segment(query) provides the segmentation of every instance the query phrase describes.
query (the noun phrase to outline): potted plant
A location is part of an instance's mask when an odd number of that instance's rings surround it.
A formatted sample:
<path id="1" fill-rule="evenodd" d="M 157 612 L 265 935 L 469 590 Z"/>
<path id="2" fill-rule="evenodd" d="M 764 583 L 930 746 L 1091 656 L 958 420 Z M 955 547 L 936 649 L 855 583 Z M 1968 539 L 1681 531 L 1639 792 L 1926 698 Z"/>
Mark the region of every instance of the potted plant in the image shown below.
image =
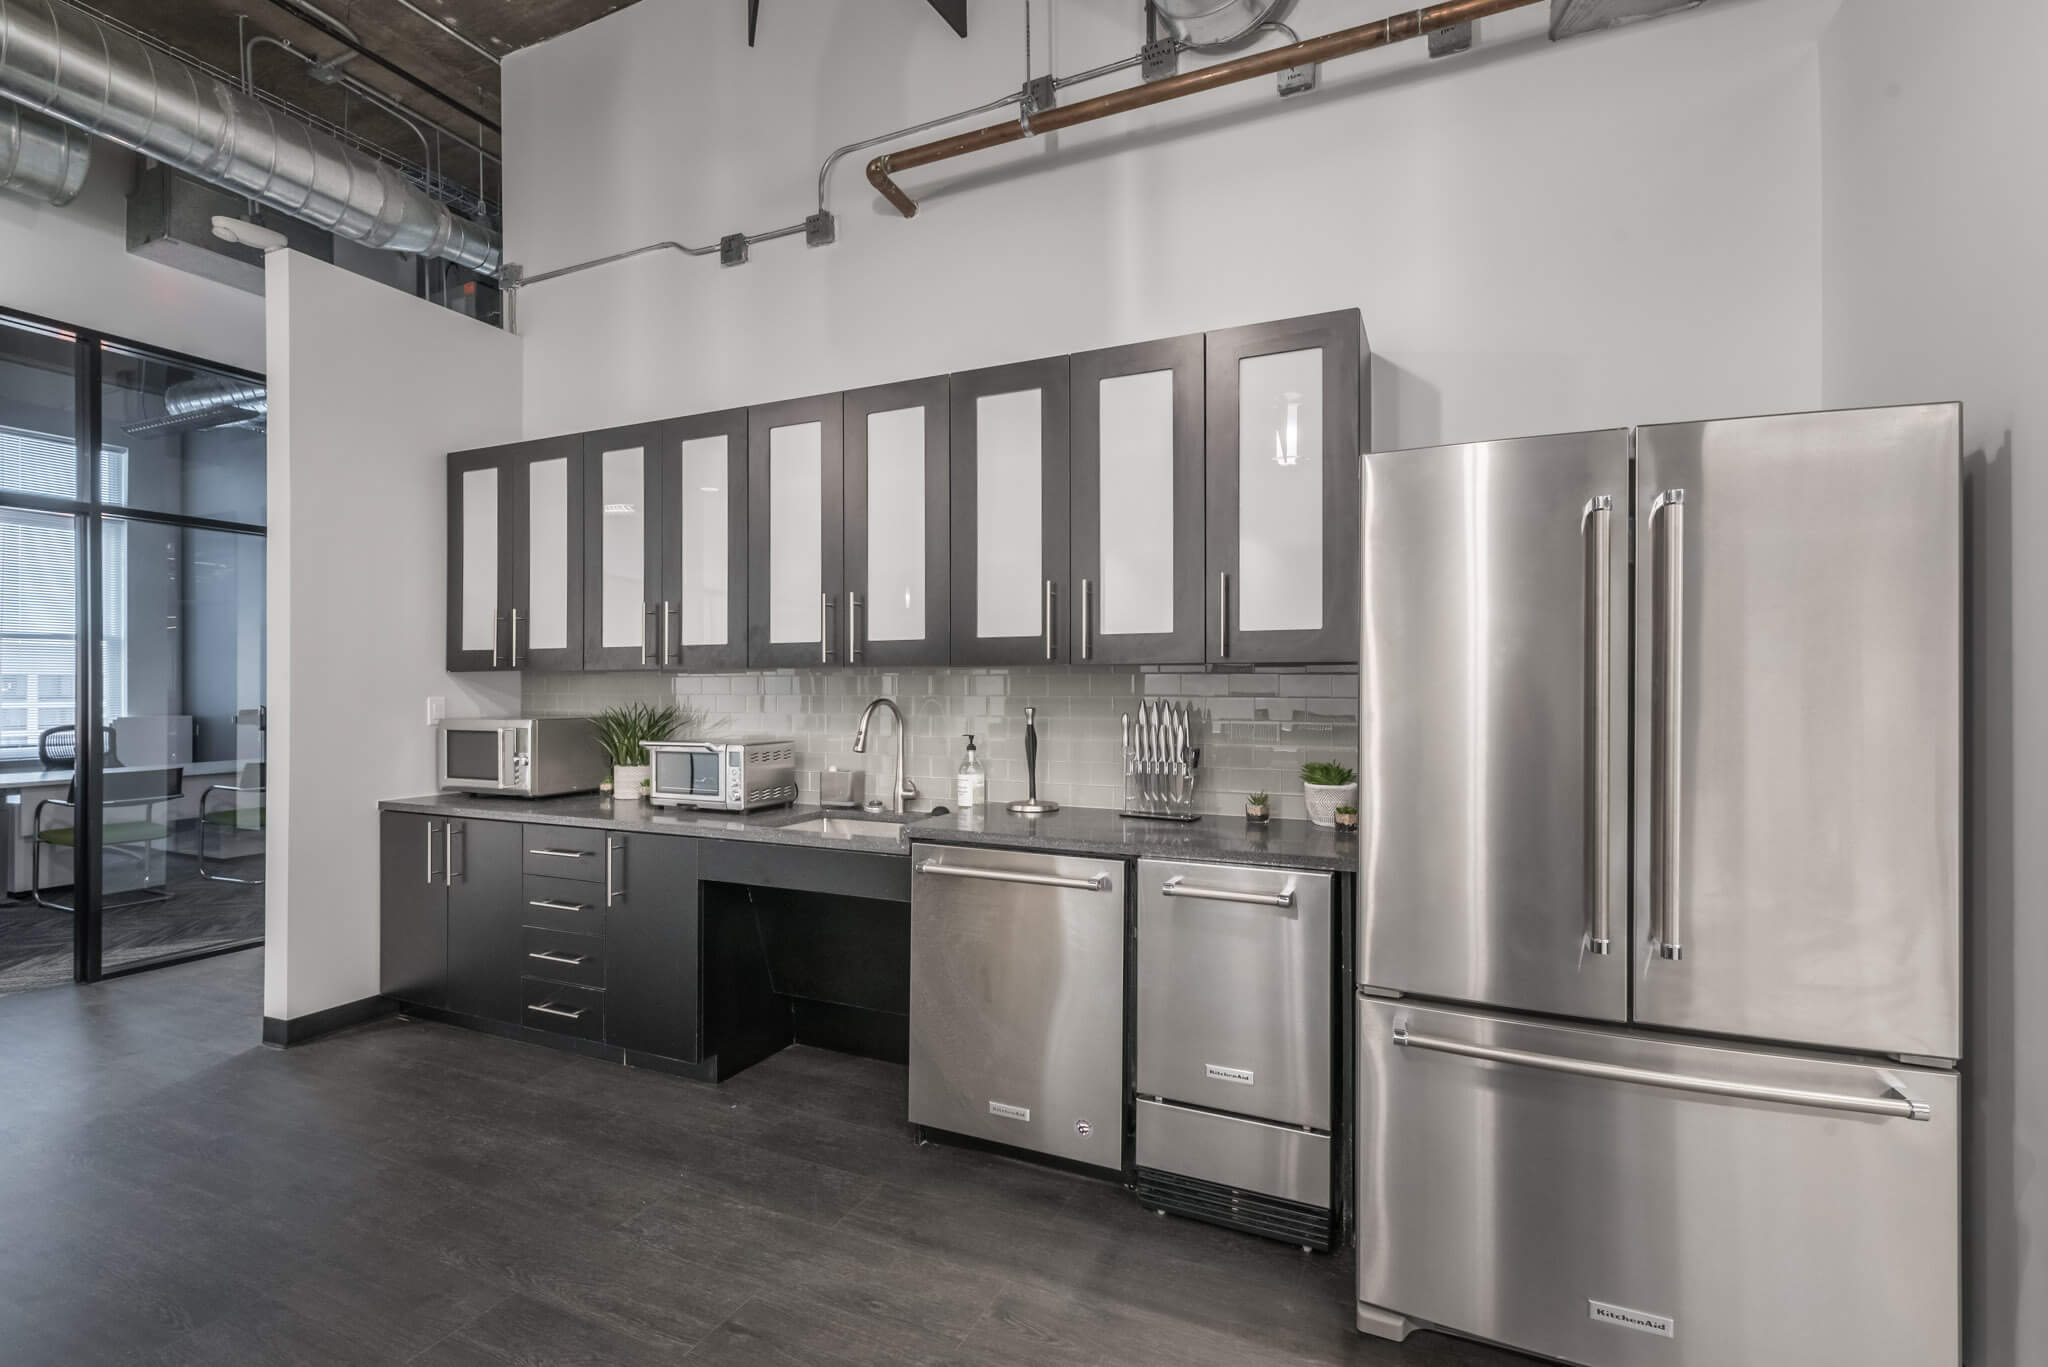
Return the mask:
<path id="1" fill-rule="evenodd" d="M 1263 791 L 1249 794 L 1246 804 L 1246 816 L 1249 822 L 1264 823 L 1270 819 L 1270 802 L 1269 795 Z"/>
<path id="2" fill-rule="evenodd" d="M 600 745 L 613 768 L 612 787 L 616 800 L 631 800 L 645 795 L 651 783 L 651 769 L 644 743 L 668 739 L 691 718 L 675 703 L 632 703 L 606 708 L 592 715 Z"/>
<path id="3" fill-rule="evenodd" d="M 1352 805 L 1354 816 L 1358 789 L 1354 769 L 1329 760 L 1304 763 L 1301 774 L 1309 820 L 1326 828 L 1336 825 L 1336 811 L 1341 806 Z"/>
<path id="4" fill-rule="evenodd" d="M 1359 817 L 1356 806 L 1346 804 L 1337 806 L 1333 814 L 1336 829 L 1341 833 L 1354 832 L 1358 829 Z"/>

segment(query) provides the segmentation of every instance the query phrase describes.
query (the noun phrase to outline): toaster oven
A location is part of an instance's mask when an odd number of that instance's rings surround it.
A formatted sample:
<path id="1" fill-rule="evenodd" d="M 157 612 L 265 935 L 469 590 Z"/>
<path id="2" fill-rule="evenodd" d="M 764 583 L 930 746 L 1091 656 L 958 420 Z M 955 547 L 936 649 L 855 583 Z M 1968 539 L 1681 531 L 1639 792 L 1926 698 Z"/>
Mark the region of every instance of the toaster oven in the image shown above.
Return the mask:
<path id="1" fill-rule="evenodd" d="M 794 803 L 797 797 L 794 741 L 786 738 L 723 740 L 677 740 L 645 743 L 651 768 L 650 801 L 657 805 L 741 812 Z"/>

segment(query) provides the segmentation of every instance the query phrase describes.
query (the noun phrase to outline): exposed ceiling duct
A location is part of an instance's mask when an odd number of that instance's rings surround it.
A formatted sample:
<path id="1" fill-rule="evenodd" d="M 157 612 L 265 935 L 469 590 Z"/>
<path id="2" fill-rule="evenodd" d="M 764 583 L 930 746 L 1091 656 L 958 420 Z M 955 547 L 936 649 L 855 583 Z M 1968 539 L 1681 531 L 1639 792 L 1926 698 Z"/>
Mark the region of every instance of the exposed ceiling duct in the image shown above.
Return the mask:
<path id="1" fill-rule="evenodd" d="M 263 428 L 267 418 L 267 389 L 264 382 L 221 376 L 201 376 L 167 385 L 164 394 L 165 416 L 129 424 L 123 429 L 132 437 L 227 427 Z"/>
<path id="2" fill-rule="evenodd" d="M 238 91 L 233 86 L 155 50 L 61 0 L 0 0 L 0 94 L 84 131 L 115 142 L 367 246 L 436 257 L 493 275 L 502 261 L 498 238 L 490 229 L 459 217 L 409 182 L 398 170 Z"/>
<path id="3" fill-rule="evenodd" d="M 90 139 L 85 134 L 54 120 L 30 112 L 12 104 L 0 103 L 0 189 L 27 195 L 60 206 L 68 204 L 83 186 L 90 164 Z"/>

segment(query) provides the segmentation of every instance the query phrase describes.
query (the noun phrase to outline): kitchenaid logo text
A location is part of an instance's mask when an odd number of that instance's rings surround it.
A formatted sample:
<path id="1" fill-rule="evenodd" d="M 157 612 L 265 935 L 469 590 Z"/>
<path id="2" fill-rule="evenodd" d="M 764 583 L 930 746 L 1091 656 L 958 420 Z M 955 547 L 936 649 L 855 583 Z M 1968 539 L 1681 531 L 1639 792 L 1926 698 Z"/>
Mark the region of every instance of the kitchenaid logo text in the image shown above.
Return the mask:
<path id="1" fill-rule="evenodd" d="M 1588 1300 L 1590 1318 L 1601 1323 L 1669 1338 L 1675 1338 L 1675 1321 L 1671 1318 L 1601 1302 Z"/>
<path id="2" fill-rule="evenodd" d="M 1254 1071 L 1210 1063 L 1205 1065 L 1206 1076 L 1210 1079 L 1252 1086 L 1254 1082 Z"/>

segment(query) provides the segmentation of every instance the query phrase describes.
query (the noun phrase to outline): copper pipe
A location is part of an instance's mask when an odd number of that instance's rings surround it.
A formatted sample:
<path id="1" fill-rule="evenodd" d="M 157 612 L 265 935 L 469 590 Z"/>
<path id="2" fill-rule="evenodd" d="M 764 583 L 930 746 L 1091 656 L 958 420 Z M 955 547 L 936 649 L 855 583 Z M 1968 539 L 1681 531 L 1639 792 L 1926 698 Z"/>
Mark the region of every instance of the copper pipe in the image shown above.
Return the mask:
<path id="1" fill-rule="evenodd" d="M 892 178 L 895 173 L 1017 141 L 1031 135 L 1045 133 L 1303 65 L 1316 64 L 1414 38 L 1439 29 L 1540 3 L 1544 0 L 1450 0 L 1145 84 L 1020 118 L 877 156 L 867 166 L 868 181 L 905 217 L 914 216 L 918 205 Z"/>

